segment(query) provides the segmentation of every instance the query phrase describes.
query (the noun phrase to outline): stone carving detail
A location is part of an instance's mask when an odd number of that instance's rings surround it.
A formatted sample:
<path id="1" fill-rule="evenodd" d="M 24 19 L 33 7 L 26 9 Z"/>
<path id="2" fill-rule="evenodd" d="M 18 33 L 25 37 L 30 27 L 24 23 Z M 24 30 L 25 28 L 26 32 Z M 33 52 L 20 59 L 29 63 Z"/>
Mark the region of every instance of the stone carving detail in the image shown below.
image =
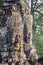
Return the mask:
<path id="1" fill-rule="evenodd" d="M 0 16 L 3 18 L 0 18 L 1 23 L 0 24 L 1 25 L 1 24 L 3 20 L 3 26 L 1 26 L 0 25 L 0 40 L 2 35 L 2 38 L 4 35 L 4 39 L 7 41 L 4 41 L 4 45 L 2 42 L 0 45 L 0 49 L 1 51 L 5 51 L 7 52 L 2 52 L 1 54 L 3 58 L 3 56 L 6 57 L 8 56 L 8 58 L 7 60 L 6 58 L 2 60 L 5 62 L 6 62 L 6 60 L 10 62 L 10 59 L 11 59 L 11 63 L 12 61 L 16 63 L 17 62 L 21 63 L 21 64 L 25 63 L 24 64 L 28 63 L 26 64 L 31 65 L 26 61 L 31 59 L 31 61 L 34 61 L 34 59 L 37 60 L 38 58 L 37 53 L 36 55 L 36 51 L 32 43 L 32 15 L 30 13 L 30 9 L 28 5 L 26 4 L 26 0 L 16 0 L 12 1 L 12 0 L 11 1 L 7 0 L 8 1 L 3 0 L 5 1 L 2 0 L 2 4 L 3 3 L 1 7 L 2 7 L 2 12 L 1 10 L 2 15 Z M 12 58 L 11 58 L 9 58 L 10 54 Z M 1 46 L 3 46 L 2 50 L 1 47 Z M 6 26 L 5 23 L 4 22 L 6 22 Z M 34 55 L 33 53 L 34 51 Z"/>

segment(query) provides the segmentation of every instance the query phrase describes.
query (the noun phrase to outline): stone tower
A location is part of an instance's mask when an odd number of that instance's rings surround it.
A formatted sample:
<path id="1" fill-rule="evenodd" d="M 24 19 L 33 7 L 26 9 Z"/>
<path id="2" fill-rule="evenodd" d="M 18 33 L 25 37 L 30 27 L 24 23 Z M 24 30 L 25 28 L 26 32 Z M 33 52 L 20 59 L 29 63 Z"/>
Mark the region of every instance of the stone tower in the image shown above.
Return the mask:
<path id="1" fill-rule="evenodd" d="M 5 57 L 5 55 L 9 55 L 9 50 L 13 60 L 13 62 L 22 61 L 23 62 L 31 59 L 33 61 L 35 59 L 37 59 L 37 55 L 35 51 L 34 47 L 32 43 L 32 15 L 29 13 L 31 12 L 29 7 L 26 3 L 26 0 L 2 0 L 1 5 L 2 3 L 1 8 L 1 13 L 3 14 L 0 14 L 0 18 L 1 16 L 0 21 L 1 21 L 0 25 L 3 25 L 1 26 L 0 27 L 0 39 L 1 45 L 0 47 L 1 51 L 4 51 L 4 54 L 3 52 L 1 53 L 3 57 L 3 54 Z M 4 38 L 3 44 L 1 41 L 1 36 L 3 40 Z M 3 46 L 2 50 L 1 47 L 2 46 Z M 5 53 L 6 51 L 6 54 Z"/>

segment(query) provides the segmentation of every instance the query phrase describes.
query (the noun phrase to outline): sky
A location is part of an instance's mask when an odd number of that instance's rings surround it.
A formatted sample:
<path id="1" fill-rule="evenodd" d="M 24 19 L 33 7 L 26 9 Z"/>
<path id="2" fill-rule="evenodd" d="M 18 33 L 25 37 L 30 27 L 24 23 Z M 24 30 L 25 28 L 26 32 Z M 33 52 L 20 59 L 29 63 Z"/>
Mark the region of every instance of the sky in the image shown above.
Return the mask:
<path id="1" fill-rule="evenodd" d="M 31 0 L 26 0 L 26 1 L 30 7 L 31 9 Z M 43 3 L 43 0 L 38 0 L 39 3 Z"/>
<path id="2" fill-rule="evenodd" d="M 30 7 L 31 5 L 31 0 L 26 0 L 26 2 L 27 2 Z"/>

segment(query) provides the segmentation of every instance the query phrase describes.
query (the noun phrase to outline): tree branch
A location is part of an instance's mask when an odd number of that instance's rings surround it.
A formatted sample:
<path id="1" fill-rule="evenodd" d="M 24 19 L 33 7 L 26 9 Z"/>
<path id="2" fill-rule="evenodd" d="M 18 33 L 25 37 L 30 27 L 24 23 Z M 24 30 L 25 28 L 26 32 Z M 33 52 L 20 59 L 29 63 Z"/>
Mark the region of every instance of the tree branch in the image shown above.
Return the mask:
<path id="1" fill-rule="evenodd" d="M 33 11 L 36 12 L 42 15 L 43 15 L 43 13 L 39 12 L 41 11 L 35 10 Z"/>
<path id="2" fill-rule="evenodd" d="M 36 9 L 41 6 L 43 5 L 43 3 L 42 3 L 36 7 Z"/>
<path id="3" fill-rule="evenodd" d="M 37 1 L 37 0 L 36 1 L 34 5 L 34 9 L 36 7 Z"/>

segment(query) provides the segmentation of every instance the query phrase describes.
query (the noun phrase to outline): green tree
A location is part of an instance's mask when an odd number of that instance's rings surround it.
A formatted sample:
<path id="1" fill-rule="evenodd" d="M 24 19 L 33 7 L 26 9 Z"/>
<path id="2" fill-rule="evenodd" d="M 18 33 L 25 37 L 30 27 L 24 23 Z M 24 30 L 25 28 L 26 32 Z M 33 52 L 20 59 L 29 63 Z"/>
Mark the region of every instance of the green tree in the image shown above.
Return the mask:
<path id="1" fill-rule="evenodd" d="M 31 0 L 31 13 L 33 16 L 33 29 L 34 33 L 33 42 L 37 50 L 37 52 L 42 58 L 43 56 L 43 0 L 40 0 L 40 2 L 37 0 Z"/>

